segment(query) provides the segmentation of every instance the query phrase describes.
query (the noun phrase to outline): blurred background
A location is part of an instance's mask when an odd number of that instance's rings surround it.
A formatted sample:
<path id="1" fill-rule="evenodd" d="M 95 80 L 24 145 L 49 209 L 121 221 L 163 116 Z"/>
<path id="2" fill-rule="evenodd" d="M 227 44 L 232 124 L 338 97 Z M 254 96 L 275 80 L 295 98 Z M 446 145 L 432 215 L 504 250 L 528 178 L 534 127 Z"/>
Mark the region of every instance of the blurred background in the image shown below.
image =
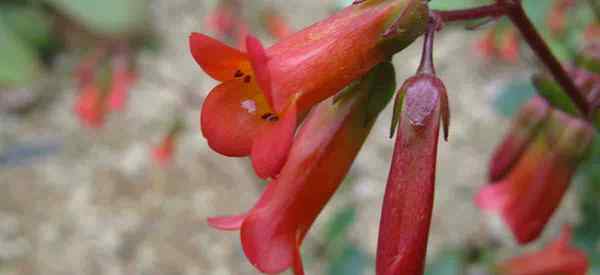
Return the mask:
<path id="1" fill-rule="evenodd" d="M 0 5 L 0 274 L 61 274 L 186 274 L 219 275 L 258 274 L 242 255 L 238 232 L 225 233 L 210 229 L 205 221 L 208 216 L 241 213 L 252 205 L 264 185 L 252 173 L 248 160 L 227 158 L 211 151 L 199 131 L 199 112 L 202 99 L 216 83 L 201 71 L 190 55 L 187 41 L 190 32 L 204 32 L 237 47 L 241 38 L 252 32 L 268 45 L 350 4 L 349 0 L 260 1 L 174 0 L 1 0 Z M 599 207 L 582 211 L 586 184 L 598 183 L 598 166 L 590 166 L 577 180 L 540 241 L 520 249 L 497 219 L 483 214 L 474 206 L 472 199 L 479 186 L 485 184 L 489 154 L 502 137 L 514 111 L 535 92 L 529 76 L 540 69 L 536 60 L 507 21 L 450 25 L 436 38 L 435 57 L 438 74 L 448 88 L 452 118 L 450 140 L 440 144 L 437 187 L 429 247 L 429 274 L 475 274 L 488 263 L 540 247 L 559 231 L 563 223 L 585 224 L 576 237 L 588 250 L 597 253 L 600 226 L 581 221 L 598 219 Z M 381 116 L 345 182 L 314 225 L 302 250 L 308 274 L 347 275 L 373 274 L 380 209 L 393 146 L 388 134 L 391 115 L 389 107 Z M 589 34 L 594 16 L 588 7 L 563 8 L 554 0 L 524 0 L 529 14 L 561 60 L 570 60 Z M 394 57 L 399 83 L 414 73 L 420 60 L 421 39 Z M 490 2 L 475 0 L 432 0 L 432 7 L 442 9 L 467 7 Z"/>

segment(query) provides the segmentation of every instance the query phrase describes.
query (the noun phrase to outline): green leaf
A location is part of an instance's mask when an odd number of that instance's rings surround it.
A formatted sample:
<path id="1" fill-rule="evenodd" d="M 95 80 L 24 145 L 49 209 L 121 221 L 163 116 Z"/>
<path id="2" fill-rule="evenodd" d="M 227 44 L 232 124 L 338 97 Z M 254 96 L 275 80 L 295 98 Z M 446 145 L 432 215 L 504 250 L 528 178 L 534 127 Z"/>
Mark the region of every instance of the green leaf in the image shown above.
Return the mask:
<path id="1" fill-rule="evenodd" d="M 32 81 L 38 76 L 40 69 L 40 64 L 35 52 L 22 40 L 20 39 L 13 33 L 0 21 L 0 86 L 9 86 L 26 84 Z"/>
<path id="2" fill-rule="evenodd" d="M 535 93 L 535 88 L 532 83 L 528 80 L 523 80 L 519 81 L 512 81 L 507 85 L 501 89 L 497 96 L 493 100 L 493 105 L 497 111 L 497 112 L 506 117 L 510 117 L 519 109 L 521 105 L 528 101 Z"/>
<path id="3" fill-rule="evenodd" d="M 349 243 L 347 243 L 343 251 L 339 256 L 332 259 L 329 264 L 327 274 L 332 275 L 359 275 L 364 274 L 370 260 L 367 254 L 358 247 Z"/>
<path id="4" fill-rule="evenodd" d="M 440 253 L 426 269 L 425 275 L 461 275 L 465 274 L 466 257 L 464 252 L 460 250 L 447 250 Z"/>
<path id="5" fill-rule="evenodd" d="M 534 85 L 537 89 L 537 93 L 548 101 L 552 106 L 561 110 L 567 113 L 575 115 L 578 113 L 576 106 L 568 95 L 564 91 L 560 85 L 553 80 L 547 77 L 540 75 L 534 75 L 532 79 Z"/>
<path id="6" fill-rule="evenodd" d="M 368 84 L 371 87 L 368 95 L 367 112 L 367 123 L 371 123 L 386 106 L 393 96 L 396 88 L 395 71 L 394 66 L 388 62 L 384 62 L 373 69 L 372 73 L 369 73 Z"/>
<path id="7" fill-rule="evenodd" d="M 8 29 L 9 29 L 16 35 L 31 46 L 38 48 L 46 48 L 51 42 L 52 38 L 51 33 L 52 23 L 52 19 L 46 14 L 39 9 L 29 6 L 9 4 L 0 6 L 0 18 Z"/>
<path id="8" fill-rule="evenodd" d="M 104 0 L 100 1 L 96 0 L 44 0 L 63 13 L 70 16 L 94 32 L 111 35 L 131 33 L 143 28 L 146 19 L 147 7 L 147 0 Z"/>
<path id="9" fill-rule="evenodd" d="M 470 0 L 432 0 L 429 4 L 430 8 L 433 9 L 445 10 L 458 9 L 473 7 L 481 5 L 488 4 L 492 3 L 493 1 Z"/>

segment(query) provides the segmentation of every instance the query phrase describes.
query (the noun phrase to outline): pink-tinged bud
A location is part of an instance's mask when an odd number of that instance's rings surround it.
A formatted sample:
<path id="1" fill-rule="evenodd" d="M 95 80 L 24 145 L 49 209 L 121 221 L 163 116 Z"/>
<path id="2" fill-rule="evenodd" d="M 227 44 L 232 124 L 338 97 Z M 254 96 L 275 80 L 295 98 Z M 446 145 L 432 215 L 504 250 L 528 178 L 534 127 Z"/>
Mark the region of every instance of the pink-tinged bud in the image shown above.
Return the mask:
<path id="1" fill-rule="evenodd" d="M 549 116 L 547 123 L 530 144 L 515 165 L 503 179 L 493 184 L 485 186 L 476 197 L 476 202 L 479 207 L 485 210 L 498 212 L 509 227 L 517 241 L 522 244 L 532 241 L 538 237 L 560 203 L 570 183 L 572 177 L 578 165 L 592 142 L 595 131 L 592 126 L 586 122 L 554 110 Z"/>
<path id="2" fill-rule="evenodd" d="M 248 214 L 229 217 L 210 218 L 209 223 L 215 227 L 227 230 L 240 228 L 242 245 L 245 254 L 252 264 L 262 272 L 270 274 L 281 272 L 291 267 L 297 275 L 303 274 L 302 262 L 300 258 L 300 246 L 312 224 L 344 178 L 366 138 L 377 116 L 386 105 L 395 89 L 393 66 L 389 62 L 376 67 L 359 82 L 350 86 L 335 97 L 318 104 L 309 114 L 296 136 L 288 157 L 278 177 L 270 182 L 260 199 Z"/>
<path id="3" fill-rule="evenodd" d="M 439 128 L 442 118 L 447 119 L 446 89 L 441 81 L 432 74 L 418 74 L 405 82 L 399 92 L 399 97 L 403 96 L 401 112 L 398 117 L 399 125 L 393 157 L 382 209 L 377 255 L 376 275 L 419 275 L 423 273 L 431 215 L 433 206 L 436 160 Z"/>
<path id="4" fill-rule="evenodd" d="M 517 162 L 528 146 L 541 129 L 547 119 L 550 112 L 550 108 L 546 102 L 540 97 L 535 97 L 522 107 L 516 117 L 514 118 L 510 129 L 500 145 L 496 149 L 493 154 L 490 164 L 489 171 L 489 181 L 497 181 L 504 177 Z"/>
<path id="5" fill-rule="evenodd" d="M 128 56 L 124 54 L 118 54 L 113 57 L 111 84 L 108 96 L 108 104 L 111 111 L 122 111 L 125 107 L 128 97 L 129 91 L 137 79 L 137 75 L 130 67 Z"/>
<path id="6" fill-rule="evenodd" d="M 588 262 L 587 257 L 584 252 L 571 245 L 571 228 L 565 225 L 559 237 L 559 238 L 539 251 L 519 256 L 508 260 L 499 264 L 498 267 L 499 274 L 504 275 L 547 275 L 554 274 L 577 275 L 583 275 L 587 274 L 588 268 Z"/>

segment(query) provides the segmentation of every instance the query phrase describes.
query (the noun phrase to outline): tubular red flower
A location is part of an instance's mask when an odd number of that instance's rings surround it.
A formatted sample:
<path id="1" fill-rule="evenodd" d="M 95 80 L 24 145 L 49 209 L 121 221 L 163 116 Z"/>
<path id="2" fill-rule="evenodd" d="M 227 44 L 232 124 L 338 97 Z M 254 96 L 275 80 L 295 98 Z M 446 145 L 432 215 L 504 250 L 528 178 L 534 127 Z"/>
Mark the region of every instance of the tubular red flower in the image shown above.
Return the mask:
<path id="1" fill-rule="evenodd" d="M 103 125 L 105 120 L 106 110 L 104 102 L 104 97 L 101 91 L 92 83 L 89 83 L 83 87 L 82 86 L 81 92 L 75 104 L 74 111 L 86 127 L 94 128 L 99 128 Z"/>
<path id="2" fill-rule="evenodd" d="M 504 177 L 518 160 L 531 142 L 541 129 L 543 124 L 547 119 L 550 112 L 550 108 L 546 102 L 540 97 L 535 97 L 525 104 L 521 109 L 512 123 L 511 128 L 508 133 L 504 138 L 502 143 L 496 148 L 490 161 L 489 176 L 489 181 L 497 181 Z"/>
<path id="3" fill-rule="evenodd" d="M 571 227 L 565 226 L 560 234 L 559 238 L 545 247 L 541 250 L 536 252 L 519 256 L 506 261 L 499 264 L 499 270 L 501 275 L 537 275 L 558 274 L 581 275 L 587 274 L 588 266 L 588 261 L 585 253 L 570 244 L 571 238 Z"/>
<path id="4" fill-rule="evenodd" d="M 278 177 L 269 183 L 261 198 L 248 214 L 229 217 L 210 218 L 209 223 L 218 228 L 228 230 L 240 228 L 242 245 L 247 258 L 261 271 L 267 273 L 277 273 L 293 266 L 296 274 L 303 274 L 299 251 L 299 247 L 316 218 L 342 181 L 368 134 L 379 112 L 384 108 L 394 89 L 394 74 L 392 65 L 387 63 L 377 67 L 358 84 L 351 86 L 335 99 L 330 99 L 319 104 L 311 111 L 296 137 L 287 160 Z"/>
<path id="5" fill-rule="evenodd" d="M 412 275 L 423 274 L 430 223 L 433 205 L 436 161 L 438 139 L 440 124 L 444 110 L 446 91 L 442 82 L 432 74 L 419 74 L 407 80 L 399 92 L 399 97 L 403 96 L 402 110 L 399 119 L 399 125 L 393 157 L 382 209 L 377 255 L 376 274 L 381 275 Z"/>
<path id="6" fill-rule="evenodd" d="M 486 210 L 499 212 L 519 243 L 527 243 L 537 238 L 560 203 L 570 183 L 572 177 L 587 148 L 592 142 L 594 130 L 591 126 L 584 122 L 555 110 L 551 114 L 543 130 L 538 134 L 506 177 L 494 184 L 485 186 L 477 195 L 476 202 L 479 207 Z"/>
<path id="7" fill-rule="evenodd" d="M 282 119 L 289 112 L 304 113 L 317 103 L 331 96 L 384 60 L 409 44 L 423 32 L 426 21 L 427 7 L 423 1 L 401 0 L 385 0 L 358 5 L 353 5 L 325 20 L 287 37 L 268 49 L 264 49 L 257 40 L 251 37 L 247 41 L 247 53 L 236 50 L 202 34 L 192 33 L 190 37 L 191 53 L 197 62 L 211 77 L 223 82 L 211 91 L 202 108 L 201 125 L 203 134 L 212 149 L 224 155 L 237 157 L 251 155 L 256 172 L 261 178 L 274 177 L 281 168 L 286 157 L 296 124 L 292 119 Z M 275 131 L 280 137 L 272 137 L 268 140 L 280 140 L 274 161 L 266 163 L 262 160 L 255 159 L 253 152 L 266 151 L 270 148 L 257 149 L 255 144 L 269 144 L 269 142 L 256 142 L 256 138 L 268 136 L 259 133 L 271 127 L 288 130 Z M 390 38 L 383 38 L 382 34 L 396 17 L 406 18 L 399 27 L 405 31 Z M 283 126 L 275 126 L 283 123 L 290 123 Z"/>

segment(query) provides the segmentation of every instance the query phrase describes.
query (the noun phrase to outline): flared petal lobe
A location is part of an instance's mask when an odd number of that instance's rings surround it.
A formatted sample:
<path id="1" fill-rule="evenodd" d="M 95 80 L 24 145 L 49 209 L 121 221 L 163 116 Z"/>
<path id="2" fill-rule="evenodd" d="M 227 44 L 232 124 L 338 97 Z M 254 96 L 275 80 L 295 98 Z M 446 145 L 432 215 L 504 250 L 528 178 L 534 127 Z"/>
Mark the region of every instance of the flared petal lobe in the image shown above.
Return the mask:
<path id="1" fill-rule="evenodd" d="M 248 70 L 249 66 L 249 60 L 246 54 L 238 50 L 228 46 L 206 35 L 198 33 L 192 33 L 189 38 L 189 44 L 192 56 L 195 60 L 202 68 L 209 75 L 216 80 L 223 81 L 234 79 L 237 71 L 239 70 L 241 66 Z"/>
<path id="2" fill-rule="evenodd" d="M 446 92 L 442 82 L 433 75 L 417 75 L 407 80 L 400 91 L 404 96 L 399 121 L 399 125 L 393 157 L 382 209 L 377 253 L 376 270 L 376 275 L 418 275 L 423 274 L 428 235 L 433 205 L 436 161 L 439 130 L 442 117 L 443 98 Z"/>
<path id="3" fill-rule="evenodd" d="M 539 251 L 519 256 L 508 260 L 499 264 L 498 268 L 501 275 L 541 275 L 556 274 L 583 275 L 587 274 L 588 268 L 588 262 L 587 257 L 584 252 L 578 249 L 570 244 L 571 236 L 571 229 L 567 226 L 565 226 L 558 239 L 548 245 Z"/>

